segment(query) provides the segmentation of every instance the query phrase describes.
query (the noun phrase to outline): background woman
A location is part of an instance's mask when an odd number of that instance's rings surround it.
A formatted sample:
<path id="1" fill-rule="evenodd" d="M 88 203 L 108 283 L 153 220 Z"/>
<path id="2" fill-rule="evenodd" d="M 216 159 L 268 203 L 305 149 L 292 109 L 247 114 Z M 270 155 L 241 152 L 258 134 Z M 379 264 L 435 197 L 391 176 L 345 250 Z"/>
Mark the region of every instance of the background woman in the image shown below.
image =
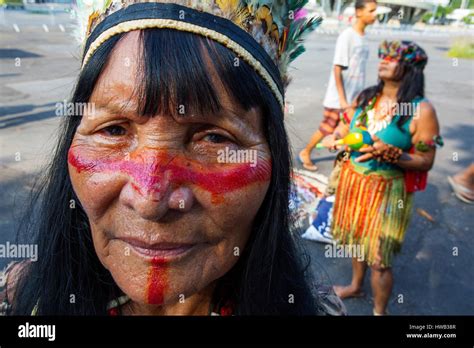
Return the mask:
<path id="1" fill-rule="evenodd" d="M 362 295 L 361 291 L 367 265 L 371 268 L 371 283 L 374 299 L 374 314 L 385 314 L 393 283 L 392 264 L 393 255 L 400 250 L 409 221 L 414 191 L 423 189 L 426 184 L 426 173 L 433 167 L 436 145 L 442 145 L 436 113 L 431 103 L 424 98 L 424 76 L 423 71 L 428 59 L 423 49 L 414 43 L 406 41 L 382 42 L 379 51 L 379 84 L 363 91 L 358 98 L 357 106 L 350 125 L 340 125 L 333 136 L 325 139 L 325 145 L 332 146 L 337 137 L 343 137 L 351 131 L 362 127 L 368 130 L 374 142 L 358 151 L 352 151 L 342 169 L 336 193 L 332 234 L 343 244 L 361 246 L 365 261 L 359 262 L 355 256 L 352 261 L 353 270 L 352 283 L 347 286 L 336 286 L 335 291 L 342 298 Z"/>

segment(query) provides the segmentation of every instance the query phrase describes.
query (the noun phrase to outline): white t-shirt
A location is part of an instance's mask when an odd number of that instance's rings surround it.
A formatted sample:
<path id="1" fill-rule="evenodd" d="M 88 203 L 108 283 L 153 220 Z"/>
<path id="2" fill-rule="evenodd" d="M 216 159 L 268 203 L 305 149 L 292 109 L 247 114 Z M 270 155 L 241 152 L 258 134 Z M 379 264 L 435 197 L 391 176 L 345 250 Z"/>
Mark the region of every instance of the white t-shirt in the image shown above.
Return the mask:
<path id="1" fill-rule="evenodd" d="M 342 70 L 342 74 L 346 97 L 349 104 L 353 101 L 364 88 L 365 84 L 366 65 L 369 55 L 369 48 L 365 36 L 362 36 L 351 27 L 349 27 L 342 32 L 337 39 L 334 58 L 333 65 L 339 65 L 347 68 Z M 331 69 L 330 78 L 329 83 L 323 103 L 323 107 L 339 109 L 340 103 L 335 80 L 333 67 Z"/>

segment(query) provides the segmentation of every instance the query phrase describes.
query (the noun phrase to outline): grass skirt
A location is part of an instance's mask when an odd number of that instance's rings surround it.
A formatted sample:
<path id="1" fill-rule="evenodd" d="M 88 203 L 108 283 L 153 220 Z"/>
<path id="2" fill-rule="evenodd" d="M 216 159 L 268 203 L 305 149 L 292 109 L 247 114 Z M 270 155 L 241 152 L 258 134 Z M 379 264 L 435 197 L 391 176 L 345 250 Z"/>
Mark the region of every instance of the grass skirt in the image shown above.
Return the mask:
<path id="1" fill-rule="evenodd" d="M 332 233 L 335 239 L 343 245 L 360 246 L 364 256 L 364 260 L 370 265 L 378 265 L 382 267 L 390 267 L 393 255 L 400 251 L 411 214 L 413 195 L 406 192 L 403 172 L 399 170 L 382 170 L 372 171 L 349 160 L 344 163 L 342 169 L 336 193 L 336 197 L 333 214 Z"/>

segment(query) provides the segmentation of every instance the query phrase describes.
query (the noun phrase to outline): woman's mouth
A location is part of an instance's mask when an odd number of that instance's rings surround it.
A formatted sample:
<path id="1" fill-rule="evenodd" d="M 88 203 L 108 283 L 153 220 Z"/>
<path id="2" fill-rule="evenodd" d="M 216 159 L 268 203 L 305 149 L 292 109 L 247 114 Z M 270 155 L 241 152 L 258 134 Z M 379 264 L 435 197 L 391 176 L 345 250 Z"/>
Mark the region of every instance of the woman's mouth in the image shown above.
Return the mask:
<path id="1" fill-rule="evenodd" d="M 131 248 L 141 256 L 147 258 L 154 259 L 158 258 L 164 261 L 173 261 L 179 258 L 182 258 L 194 249 L 197 244 L 189 243 L 181 243 L 159 242 L 153 243 L 151 244 L 137 239 L 129 238 L 120 238 L 120 240 L 126 243 L 131 246 Z"/>

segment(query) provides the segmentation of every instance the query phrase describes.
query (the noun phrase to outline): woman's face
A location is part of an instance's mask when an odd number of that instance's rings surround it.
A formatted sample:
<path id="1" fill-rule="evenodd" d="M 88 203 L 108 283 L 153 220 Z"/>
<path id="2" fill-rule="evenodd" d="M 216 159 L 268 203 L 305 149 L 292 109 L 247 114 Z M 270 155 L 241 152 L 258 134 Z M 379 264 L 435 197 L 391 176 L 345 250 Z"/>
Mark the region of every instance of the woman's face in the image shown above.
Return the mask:
<path id="1" fill-rule="evenodd" d="M 383 80 L 395 80 L 397 79 L 398 71 L 398 64 L 399 66 L 398 60 L 392 57 L 388 56 L 383 59 L 380 60 L 378 70 L 379 78 Z"/>
<path id="2" fill-rule="evenodd" d="M 152 304 L 176 303 L 205 288 L 230 270 L 242 252 L 250 235 L 253 221 L 268 189 L 271 175 L 271 157 L 262 127 L 262 116 L 257 108 L 245 113 L 225 94 L 223 86 L 217 86 L 224 109 L 221 115 L 184 114 L 182 118 L 165 115 L 144 118 L 137 115 L 137 99 L 134 92 L 142 81 L 136 78 L 137 64 L 140 48 L 138 32 L 131 32 L 118 43 L 94 89 L 90 102 L 78 128 L 69 151 L 69 171 L 73 187 L 89 219 L 95 250 L 101 262 L 111 273 L 118 286 L 136 302 Z M 219 81 L 213 73 L 213 82 L 219 85 Z"/>

